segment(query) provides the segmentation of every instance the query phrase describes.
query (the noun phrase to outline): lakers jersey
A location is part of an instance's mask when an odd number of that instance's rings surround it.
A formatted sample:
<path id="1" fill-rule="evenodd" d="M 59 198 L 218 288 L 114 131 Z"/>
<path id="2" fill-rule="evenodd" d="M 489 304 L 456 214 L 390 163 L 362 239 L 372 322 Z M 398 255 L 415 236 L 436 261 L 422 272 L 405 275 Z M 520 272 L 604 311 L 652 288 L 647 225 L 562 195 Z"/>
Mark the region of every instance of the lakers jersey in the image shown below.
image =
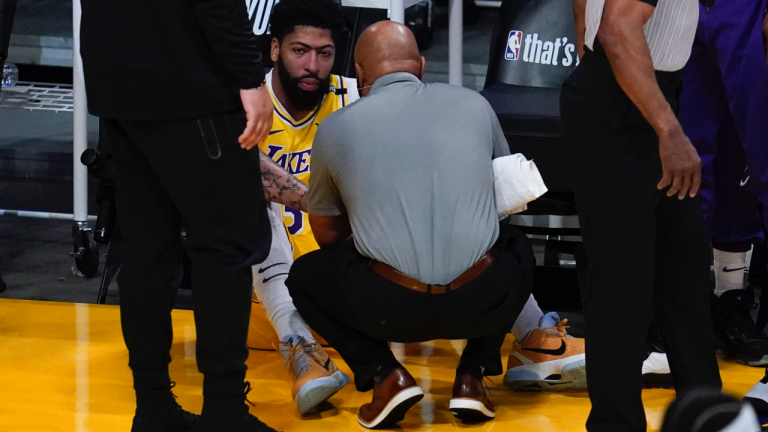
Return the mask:
<path id="1" fill-rule="evenodd" d="M 331 74 L 329 92 L 319 106 L 304 119 L 294 120 L 275 96 L 272 87 L 272 70 L 266 75 L 266 82 L 275 106 L 272 128 L 266 140 L 259 145 L 262 151 L 302 182 L 308 185 L 311 172 L 311 159 L 312 145 L 318 126 L 327 116 L 353 102 L 359 98 L 356 80 Z M 288 206 L 281 206 L 284 223 L 293 247 L 294 259 L 319 248 L 310 227 L 307 214 Z"/>

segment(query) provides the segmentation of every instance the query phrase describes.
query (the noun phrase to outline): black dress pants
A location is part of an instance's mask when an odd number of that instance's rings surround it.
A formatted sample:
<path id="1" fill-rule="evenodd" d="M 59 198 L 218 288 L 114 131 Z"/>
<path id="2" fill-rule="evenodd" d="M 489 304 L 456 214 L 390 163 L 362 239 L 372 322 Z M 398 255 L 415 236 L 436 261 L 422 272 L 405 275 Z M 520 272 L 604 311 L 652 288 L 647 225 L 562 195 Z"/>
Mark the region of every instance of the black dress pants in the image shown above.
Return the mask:
<path id="1" fill-rule="evenodd" d="M 17 0 L 0 0 L 0 68 L 2 68 L 3 64 L 7 58 L 10 38 L 14 21 Z"/>
<path id="2" fill-rule="evenodd" d="M 641 398 L 641 367 L 646 355 L 645 342 L 653 311 L 659 320 L 677 393 L 703 386 L 720 389 L 721 383 L 715 353 L 715 341 L 709 314 L 709 277 L 710 251 L 708 237 L 698 198 L 668 197 L 656 187 L 662 176 L 657 135 L 618 84 L 607 59 L 601 55 L 589 51 L 563 87 L 561 97 L 562 135 L 574 165 L 575 194 L 579 220 L 587 254 L 587 283 L 583 294 L 586 330 L 586 363 L 592 409 L 586 426 L 590 432 L 637 432 L 646 430 L 646 421 Z M 657 73 L 657 80 L 673 110 L 677 110 L 680 73 Z"/>
<path id="3" fill-rule="evenodd" d="M 484 368 L 486 375 L 498 375 L 503 372 L 500 349 L 506 335 L 520 313 L 532 290 L 532 279 L 535 262 L 530 242 L 524 234 L 509 226 L 505 226 L 496 244 L 497 258 L 486 270 L 466 285 L 444 294 L 427 294 L 405 288 L 382 277 L 370 269 L 371 260 L 361 255 L 350 240 L 336 248 L 321 249 L 302 256 L 292 266 L 286 283 L 297 309 L 307 323 L 339 353 L 352 370 L 358 392 L 372 389 L 374 376 L 380 367 L 387 369 L 400 366 L 386 342 L 422 342 L 437 339 L 469 339 L 460 361 L 473 363 Z"/>
<path id="4" fill-rule="evenodd" d="M 205 374 L 206 394 L 217 385 L 208 383 L 220 379 L 231 384 L 223 393 L 242 392 L 247 352 L 246 341 L 250 314 L 252 282 L 251 265 L 262 262 L 268 254 L 271 236 L 260 172 L 258 150 L 247 151 L 240 148 L 237 138 L 244 128 L 245 118 L 242 111 L 181 120 L 149 121 L 104 120 L 102 124 L 112 145 L 117 179 L 116 200 L 118 219 L 124 244 L 124 259 L 118 278 L 123 335 L 129 352 L 129 364 L 134 374 L 134 388 L 158 388 L 168 384 L 169 351 L 172 339 L 171 311 L 176 292 L 169 287 L 179 273 L 182 256 L 181 231 L 182 219 L 187 233 L 186 247 L 192 263 L 191 271 L 194 313 L 197 332 L 197 361 L 200 371 Z"/>

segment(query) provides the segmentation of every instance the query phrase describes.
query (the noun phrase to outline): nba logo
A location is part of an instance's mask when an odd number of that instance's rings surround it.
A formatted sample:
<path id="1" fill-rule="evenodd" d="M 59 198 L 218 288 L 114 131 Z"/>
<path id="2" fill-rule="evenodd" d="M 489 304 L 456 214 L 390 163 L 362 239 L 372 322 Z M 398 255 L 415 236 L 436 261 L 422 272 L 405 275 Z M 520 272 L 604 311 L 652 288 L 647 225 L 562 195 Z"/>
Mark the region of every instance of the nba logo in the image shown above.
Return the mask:
<path id="1" fill-rule="evenodd" d="M 511 31 L 509 34 L 505 55 L 505 60 L 519 60 L 519 53 L 523 38 L 523 31 Z"/>

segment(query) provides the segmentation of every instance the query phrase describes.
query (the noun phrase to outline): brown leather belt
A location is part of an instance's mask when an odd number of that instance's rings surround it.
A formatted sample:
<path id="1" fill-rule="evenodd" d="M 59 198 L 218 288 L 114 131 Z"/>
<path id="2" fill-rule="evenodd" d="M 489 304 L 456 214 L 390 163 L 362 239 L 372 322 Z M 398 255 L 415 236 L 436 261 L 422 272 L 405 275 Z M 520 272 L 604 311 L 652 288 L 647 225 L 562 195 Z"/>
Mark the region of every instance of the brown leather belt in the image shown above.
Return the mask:
<path id="1" fill-rule="evenodd" d="M 495 260 L 495 254 L 492 248 L 485 254 L 471 267 L 453 281 L 446 285 L 434 285 L 424 283 L 401 273 L 387 264 L 373 260 L 370 268 L 376 273 L 385 278 L 405 288 L 424 293 L 435 294 L 443 294 L 459 288 L 468 283 L 478 276 L 490 266 Z"/>

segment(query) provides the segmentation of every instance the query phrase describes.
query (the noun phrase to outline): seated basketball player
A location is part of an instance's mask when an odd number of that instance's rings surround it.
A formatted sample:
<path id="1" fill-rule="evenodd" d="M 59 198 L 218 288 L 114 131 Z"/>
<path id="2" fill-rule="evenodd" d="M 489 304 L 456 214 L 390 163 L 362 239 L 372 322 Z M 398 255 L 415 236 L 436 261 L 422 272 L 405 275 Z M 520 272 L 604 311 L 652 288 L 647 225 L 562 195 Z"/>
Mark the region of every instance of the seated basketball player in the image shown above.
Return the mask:
<path id="1" fill-rule="evenodd" d="M 321 248 L 297 259 L 286 282 L 297 309 L 314 330 L 336 349 L 352 370 L 358 391 L 374 390 L 372 402 L 361 407 L 358 417 L 360 424 L 369 428 L 389 426 L 401 420 L 408 409 L 423 397 L 423 391 L 390 351 L 386 341 L 417 342 L 438 339 L 468 339 L 456 372 L 450 408 L 458 417 L 484 421 L 496 417 L 492 403 L 487 399 L 482 376 L 503 374 L 500 347 L 530 295 L 534 260 L 528 237 L 508 225 L 500 230 L 494 196 L 492 159 L 510 153 L 498 120 L 485 99 L 473 91 L 454 86 L 421 83 L 425 65 L 411 32 L 401 24 L 383 20 L 363 31 L 356 48 L 356 72 L 365 98 L 323 120 L 313 143 L 312 175 L 307 203 L 314 234 Z"/>
<path id="2" fill-rule="evenodd" d="M 341 9 L 334 0 L 283 0 L 275 6 L 271 19 L 270 29 L 272 36 L 271 56 L 276 66 L 266 77 L 267 86 L 271 93 L 275 107 L 273 126 L 268 138 L 259 146 L 262 151 L 300 180 L 307 183 L 310 173 L 311 146 L 318 125 L 325 117 L 357 99 L 358 93 L 355 80 L 330 74 L 335 56 L 335 42 L 344 28 Z M 295 308 L 284 282 L 294 258 L 318 248 L 306 217 L 299 209 L 273 203 L 268 211 L 272 227 L 272 243 L 269 256 L 262 264 L 253 267 L 255 295 L 265 308 L 252 307 L 252 323 L 266 314 L 279 339 L 279 348 L 294 379 L 293 397 L 300 413 L 304 414 L 334 394 L 349 382 L 349 377 L 339 370 L 317 342 Z M 263 328 L 254 330 L 253 324 L 251 333 L 263 332 Z M 297 202 L 295 207 L 302 207 L 302 203 Z"/>

